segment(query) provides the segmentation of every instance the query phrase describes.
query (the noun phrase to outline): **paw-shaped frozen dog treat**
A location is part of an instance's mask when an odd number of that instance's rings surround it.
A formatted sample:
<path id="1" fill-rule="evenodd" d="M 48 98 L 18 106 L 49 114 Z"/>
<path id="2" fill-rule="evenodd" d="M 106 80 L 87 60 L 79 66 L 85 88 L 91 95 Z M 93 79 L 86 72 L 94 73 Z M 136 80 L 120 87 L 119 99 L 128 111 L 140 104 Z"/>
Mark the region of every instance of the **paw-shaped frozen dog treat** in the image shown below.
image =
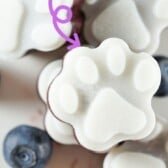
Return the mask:
<path id="1" fill-rule="evenodd" d="M 55 30 L 52 22 L 52 18 L 49 12 L 48 4 L 48 0 L 9 0 L 0 0 L 0 23 L 1 27 L 0 30 L 0 57 L 6 58 L 7 57 L 19 57 L 24 55 L 28 50 L 35 49 L 43 51 L 48 51 L 56 49 L 62 46 L 66 42 Z M 56 9 L 56 7 L 62 4 L 67 5 L 71 7 L 74 1 L 70 0 L 63 0 L 57 1 L 53 0 L 53 5 Z M 69 36 L 72 28 L 71 23 L 68 23 L 63 25 L 59 25 L 61 29 L 65 34 Z M 61 17 L 66 17 L 66 13 L 62 13 Z"/>
<path id="2" fill-rule="evenodd" d="M 45 118 L 45 126 L 46 130 L 48 133 L 52 138 L 54 140 L 60 143 L 65 144 L 76 144 L 76 141 L 74 137 L 73 130 L 71 126 L 62 122 L 55 117 L 50 111 L 48 108 Z M 47 91 L 50 84 L 55 77 L 56 76 L 60 73 L 62 66 L 62 61 L 60 60 L 56 61 L 55 61 L 47 65 L 43 71 L 41 73 L 38 83 L 38 88 L 40 96 L 45 103 L 47 102 Z"/>
<path id="3" fill-rule="evenodd" d="M 163 56 L 156 56 L 155 58 L 158 63 L 161 70 L 161 81 L 160 86 L 158 90 L 155 95 L 160 97 L 161 96 L 167 96 L 168 94 L 168 58 Z"/>
<path id="4" fill-rule="evenodd" d="M 166 163 L 165 165 L 164 161 L 159 158 L 153 156 L 149 154 L 140 153 L 138 152 L 121 151 L 119 152 L 112 152 L 107 155 L 104 162 L 103 168 L 166 168 Z"/>
<path id="5" fill-rule="evenodd" d="M 62 70 L 58 76 L 53 81 L 50 86 L 48 96 L 48 103 L 53 113 L 60 119 L 72 125 L 75 131 L 76 136 L 79 140 L 80 144 L 89 149 L 98 152 L 104 152 L 110 149 L 111 147 L 124 140 L 134 140 L 143 138 L 152 132 L 155 124 L 155 116 L 151 107 L 151 100 L 160 83 L 160 70 L 156 61 L 149 55 L 145 53 L 140 53 L 138 54 L 131 51 L 126 43 L 119 39 L 112 38 L 106 40 L 97 48 L 93 49 L 85 47 L 79 47 L 68 53 L 65 57 Z"/>
<path id="6" fill-rule="evenodd" d="M 99 0 L 99 4 L 90 6 L 90 9 L 86 8 L 86 15 L 88 14 L 85 32 L 86 38 L 91 44 L 96 44 L 102 41 L 107 38 L 112 37 L 116 37 L 125 40 L 133 51 L 145 51 L 149 53 L 153 53 L 157 50 L 159 43 L 161 33 L 166 26 L 168 26 L 168 11 L 167 13 L 168 0 L 147 0 L 149 1 L 141 0 L 126 0 L 128 1 L 122 0 L 113 1 L 107 0 L 106 2 Z M 95 10 L 94 14 L 91 15 L 91 11 Z"/>

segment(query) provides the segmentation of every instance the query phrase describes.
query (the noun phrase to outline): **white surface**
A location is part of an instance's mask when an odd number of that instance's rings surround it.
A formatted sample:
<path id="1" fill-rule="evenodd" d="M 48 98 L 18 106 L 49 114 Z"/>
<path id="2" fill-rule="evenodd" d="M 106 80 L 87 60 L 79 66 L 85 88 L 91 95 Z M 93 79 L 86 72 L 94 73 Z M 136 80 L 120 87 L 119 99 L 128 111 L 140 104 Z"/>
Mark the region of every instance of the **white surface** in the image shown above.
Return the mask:
<path id="1" fill-rule="evenodd" d="M 7 133 L 13 128 L 22 124 L 34 126 L 40 128 L 44 128 L 43 124 L 44 116 L 46 109 L 45 105 L 41 101 L 37 91 L 37 79 L 40 72 L 49 61 L 53 60 L 54 56 L 56 59 L 55 53 L 49 55 L 38 53 L 34 54 L 31 54 L 21 59 L 6 61 L 0 60 L 1 83 L 0 84 L 0 125 L 1 129 L 0 138 L 0 167 L 3 168 L 9 168 L 9 167 L 4 160 L 3 155 L 3 141 Z"/>
<path id="2" fill-rule="evenodd" d="M 150 55 L 142 53 L 139 54 L 131 52 L 126 43 L 118 39 L 106 39 L 98 48 L 92 49 L 85 47 L 80 47 L 69 52 L 65 57 L 63 69 L 60 74 L 52 83 L 49 89 L 48 98 L 48 103 L 53 113 L 60 119 L 72 125 L 75 130 L 76 135 L 81 145 L 91 150 L 98 152 L 104 152 L 108 150 L 119 142 L 124 140 L 128 140 L 142 139 L 151 133 L 155 124 L 155 117 L 151 105 L 151 100 L 160 83 L 160 71 L 158 65 Z M 88 85 L 80 81 L 76 72 L 76 65 L 81 58 L 89 58 L 96 64 L 100 78 L 97 83 Z M 126 59 L 126 67 L 124 72 L 119 76 L 113 75 L 107 66 L 106 58 L 111 50 L 110 48 L 120 46 L 124 52 Z M 76 98 L 68 101 L 75 102 L 73 114 L 68 114 L 59 102 L 59 93 L 62 86 L 67 84 L 72 86 L 78 94 L 78 107 L 76 107 Z M 148 60 L 147 65 L 152 66 L 151 77 L 142 79 L 141 73 L 146 73 L 146 64 L 140 71 L 135 78 L 136 69 L 142 60 Z M 142 92 L 134 83 L 134 79 L 138 79 L 139 76 L 140 87 L 144 89 L 144 84 L 149 82 L 150 86 L 146 88 Z M 110 93 L 103 96 L 102 95 L 106 89 L 110 89 Z M 155 81 L 150 79 L 155 75 Z M 99 140 L 94 140 L 96 136 Z M 118 66 L 119 70 L 122 67 Z M 112 98 L 113 102 L 110 102 Z M 108 115 L 102 115 L 106 113 Z M 127 123 L 129 127 L 126 127 Z M 73 99 L 72 95 L 71 99 Z M 109 125 L 109 129 L 107 129 Z"/>

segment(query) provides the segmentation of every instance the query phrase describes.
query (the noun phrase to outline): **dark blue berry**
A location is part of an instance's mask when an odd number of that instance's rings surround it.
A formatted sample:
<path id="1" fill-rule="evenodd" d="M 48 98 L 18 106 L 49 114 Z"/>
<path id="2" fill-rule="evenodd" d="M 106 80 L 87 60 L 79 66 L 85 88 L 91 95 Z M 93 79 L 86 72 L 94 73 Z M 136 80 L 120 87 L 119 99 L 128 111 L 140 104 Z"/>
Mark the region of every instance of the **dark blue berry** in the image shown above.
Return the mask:
<path id="1" fill-rule="evenodd" d="M 163 56 L 157 56 L 155 57 L 154 57 L 158 63 L 161 71 L 161 83 L 158 90 L 157 91 L 155 95 L 156 96 L 161 96 L 159 97 L 164 96 L 168 96 L 168 58 Z"/>
<path id="2" fill-rule="evenodd" d="M 4 152 L 4 156 L 8 164 L 13 168 L 44 168 L 46 164 L 50 158 L 52 151 L 52 144 L 51 140 L 47 134 L 47 133 L 42 130 L 39 129 L 34 127 L 23 125 L 21 125 L 11 130 L 6 136 L 4 142 L 3 150 Z"/>

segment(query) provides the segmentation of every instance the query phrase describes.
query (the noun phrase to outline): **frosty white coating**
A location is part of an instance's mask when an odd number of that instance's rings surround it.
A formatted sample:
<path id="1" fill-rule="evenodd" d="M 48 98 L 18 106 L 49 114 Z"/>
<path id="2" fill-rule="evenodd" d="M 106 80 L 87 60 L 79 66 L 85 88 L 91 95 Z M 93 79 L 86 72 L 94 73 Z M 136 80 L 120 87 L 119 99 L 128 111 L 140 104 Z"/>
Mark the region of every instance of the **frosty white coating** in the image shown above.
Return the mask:
<path id="1" fill-rule="evenodd" d="M 45 126 L 46 130 L 53 140 L 62 144 L 77 144 L 73 134 L 73 130 L 71 126 L 67 124 L 62 122 L 55 117 L 50 111 L 48 108 L 45 118 Z M 50 63 L 44 68 L 40 75 L 38 82 L 38 89 L 40 96 L 45 103 L 47 102 L 47 91 L 50 84 L 55 77 L 56 76 L 60 73 L 62 66 L 62 60 L 58 60 Z M 65 101 L 61 102 L 64 103 L 64 102 Z"/>
<path id="2" fill-rule="evenodd" d="M 115 153 L 112 152 L 107 155 L 105 159 L 103 168 L 166 168 L 166 164 L 159 158 L 153 156 L 149 154 L 142 153 L 136 152 L 123 151 L 121 152 Z"/>
<path id="3" fill-rule="evenodd" d="M 90 42 L 88 43 L 96 45 L 98 44 L 107 38 L 114 37 L 120 38 L 126 41 L 132 50 L 137 52 L 144 51 L 148 53 L 152 54 L 158 49 L 160 39 L 160 35 L 164 28 L 168 26 L 168 13 L 167 9 L 168 1 L 166 0 L 126 0 L 128 1 L 122 0 L 112 1 L 108 0 L 106 1 L 101 0 L 95 5 L 91 5 L 86 7 L 85 12 L 87 16 L 86 23 L 85 31 L 86 39 Z M 91 14 L 92 11 L 96 11 L 94 13 Z"/>
<path id="4" fill-rule="evenodd" d="M 125 140 L 132 140 L 141 139 L 149 135 L 155 127 L 155 116 L 151 106 L 151 100 L 160 83 L 160 70 L 157 63 L 155 61 L 150 55 L 142 53 L 135 53 L 131 51 L 126 43 L 119 39 L 111 38 L 102 42 L 100 46 L 96 48 L 80 47 L 68 52 L 64 59 L 63 68 L 61 72 L 53 81 L 50 86 L 48 94 L 48 103 L 53 113 L 60 119 L 72 125 L 75 131 L 76 136 L 81 144 L 85 147 L 96 152 L 104 152 L 108 150 L 119 142 Z M 79 73 L 76 68 L 80 59 L 92 60 L 92 62 L 96 68 L 99 75 L 99 81 L 89 84 L 90 75 L 97 80 L 97 73 L 93 73 L 88 71 L 87 66 L 80 66 L 86 68 L 86 72 L 88 72 L 88 77 L 83 81 L 83 73 Z M 65 85 L 70 85 L 75 90 L 75 94 L 78 95 L 78 104 L 75 96 L 72 93 L 72 96 L 68 95 L 69 102 L 73 103 L 70 108 L 64 109 L 60 100 L 60 89 Z M 119 48 L 121 48 L 123 52 L 118 52 L 111 54 L 111 57 L 118 57 L 118 54 L 124 55 L 125 61 L 118 61 L 118 68 L 114 66 L 115 72 L 121 75 L 117 76 L 116 73 L 112 74 L 107 62 L 107 59 L 114 61 L 118 59 L 109 59 L 109 52 L 114 51 Z M 150 66 L 150 72 L 144 80 L 141 75 L 146 72 Z M 139 66 L 141 67 L 137 70 L 137 68 L 142 61 L 146 63 Z M 149 83 L 147 89 L 144 85 L 144 83 Z M 137 85 L 137 79 L 141 83 Z M 67 113 L 68 109 L 72 112 Z M 153 80 L 153 76 L 155 76 L 155 80 Z"/>
<path id="5" fill-rule="evenodd" d="M 23 56 L 28 50 L 35 49 L 43 51 L 49 51 L 57 49 L 63 45 L 65 41 L 55 30 L 52 22 L 52 18 L 49 12 L 48 5 L 48 0 L 39 0 L 41 1 L 35 0 L 4 0 L 0 0 L 0 23 L 1 27 L 0 32 L 0 58 L 14 58 Z M 71 22 L 63 25 L 59 25 L 64 33 L 69 36 L 71 32 L 72 28 Z M 57 3 L 54 1 L 55 8 L 58 5 L 65 3 L 71 7 L 74 1 L 70 0 L 68 2 L 64 0 L 61 0 Z M 61 16 L 63 18 L 67 17 L 65 11 Z M 47 4 L 44 10 L 44 3 Z M 40 6 L 42 6 L 41 10 L 39 10 Z M 48 13 L 45 13 L 46 10 L 48 10 Z"/>

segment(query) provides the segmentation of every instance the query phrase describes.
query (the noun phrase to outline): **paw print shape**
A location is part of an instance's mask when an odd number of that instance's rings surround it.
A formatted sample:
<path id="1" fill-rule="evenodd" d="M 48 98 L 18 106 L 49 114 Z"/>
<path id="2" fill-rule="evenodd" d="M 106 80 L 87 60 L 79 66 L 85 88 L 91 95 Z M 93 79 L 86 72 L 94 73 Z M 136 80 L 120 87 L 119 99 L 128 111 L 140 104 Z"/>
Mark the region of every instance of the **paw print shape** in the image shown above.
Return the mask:
<path id="1" fill-rule="evenodd" d="M 115 38 L 111 38 L 104 41 L 98 48 L 92 49 L 85 47 L 80 47 L 69 52 L 65 57 L 63 64 L 63 68 L 61 72 L 53 81 L 50 86 L 48 93 L 48 103 L 52 112 L 61 120 L 70 124 L 74 128 L 76 137 L 81 145 L 96 152 L 104 152 L 110 149 L 111 147 L 124 140 L 131 140 L 140 139 L 150 134 L 154 127 L 155 123 L 155 116 L 151 107 L 151 100 L 160 83 L 160 70 L 156 61 L 149 55 L 145 53 L 139 53 L 139 54 L 132 52 L 124 41 Z"/>
<path id="2" fill-rule="evenodd" d="M 46 130 L 52 139 L 60 143 L 65 144 L 77 144 L 76 139 L 75 141 L 73 130 L 71 126 L 59 120 L 53 115 L 49 109 L 47 109 L 44 122 Z M 58 60 L 48 64 L 41 73 L 39 78 L 38 85 L 39 94 L 42 100 L 46 103 L 47 103 L 47 92 L 49 85 L 55 77 L 56 76 L 58 75 L 61 70 L 62 66 L 62 60 Z"/>
<path id="3" fill-rule="evenodd" d="M 87 16 L 88 14 L 85 30 L 86 39 L 92 44 L 97 44 L 107 38 L 111 37 L 115 37 L 120 38 L 127 42 L 130 48 L 134 51 L 139 52 L 144 51 L 148 53 L 153 54 L 157 49 L 159 45 L 160 35 L 164 28 L 168 26 L 168 11 L 167 13 L 168 0 L 152 0 L 144 1 L 132 0 L 124 1 L 126 0 L 110 1 L 106 1 L 106 2 L 99 0 L 99 4 L 91 6 L 89 10 L 89 5 L 85 10 Z M 97 13 L 91 15 L 91 11 L 97 11 Z"/>
<path id="4" fill-rule="evenodd" d="M 167 157 L 167 138 L 168 140 L 167 133 L 167 122 L 161 120 L 160 123 L 164 129 L 161 131 L 160 135 L 149 141 L 143 142 L 134 141 L 126 142 L 119 146 L 117 146 L 110 151 L 106 156 L 104 161 L 103 168 L 125 168 L 130 167 L 137 168 L 141 167 L 142 168 L 165 168 L 168 166 Z"/>
<path id="5" fill-rule="evenodd" d="M 48 0 L 28 0 L 30 1 L 24 0 L 0 0 L 0 23 L 1 27 L 0 32 L 0 58 L 6 58 L 10 57 L 14 58 L 19 57 L 24 55 L 28 50 L 35 49 L 42 51 L 49 51 L 57 49 L 63 45 L 65 41 L 55 30 L 52 22 L 52 18 L 49 12 L 48 4 Z M 74 1 L 70 0 L 61 0 L 59 1 L 53 1 L 53 6 L 56 7 L 62 4 L 67 5 L 71 7 Z M 71 32 L 72 27 L 71 23 L 63 25 L 59 25 L 61 29 L 65 34 L 69 36 Z M 61 17 L 66 17 L 66 13 L 62 13 Z"/>

